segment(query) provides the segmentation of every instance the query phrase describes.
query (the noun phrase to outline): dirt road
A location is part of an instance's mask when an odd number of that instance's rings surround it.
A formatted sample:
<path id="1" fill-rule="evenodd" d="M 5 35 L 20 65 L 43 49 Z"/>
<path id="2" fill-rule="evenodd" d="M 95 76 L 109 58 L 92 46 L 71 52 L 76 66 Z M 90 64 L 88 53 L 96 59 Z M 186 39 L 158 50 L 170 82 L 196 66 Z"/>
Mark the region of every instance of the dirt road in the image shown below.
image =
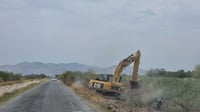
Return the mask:
<path id="1" fill-rule="evenodd" d="M 49 81 L 47 82 L 42 84 L 34 88 L 11 100 L 5 104 L 1 106 L 0 107 L 0 112 L 94 112 L 94 110 L 89 107 L 82 99 L 74 94 L 70 89 L 65 86 L 60 82 L 56 81 Z"/>

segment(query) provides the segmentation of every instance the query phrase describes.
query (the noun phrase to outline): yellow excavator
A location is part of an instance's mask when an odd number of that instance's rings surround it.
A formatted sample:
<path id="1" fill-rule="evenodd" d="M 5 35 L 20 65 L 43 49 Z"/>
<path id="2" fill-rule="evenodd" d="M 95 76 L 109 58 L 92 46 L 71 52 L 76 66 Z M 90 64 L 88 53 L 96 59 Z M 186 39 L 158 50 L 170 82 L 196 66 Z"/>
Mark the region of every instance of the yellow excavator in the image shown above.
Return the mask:
<path id="1" fill-rule="evenodd" d="M 128 57 L 122 60 L 117 66 L 115 70 L 114 75 L 106 75 L 100 74 L 101 78 L 93 79 L 90 80 L 89 84 L 89 88 L 91 88 L 103 93 L 112 93 L 120 95 L 123 91 L 124 91 L 125 87 L 120 81 L 121 81 L 121 79 L 120 75 L 124 68 L 125 68 L 130 65 L 130 64 L 134 62 L 132 77 L 132 80 L 130 80 L 131 88 L 131 89 L 138 88 L 139 84 L 138 86 L 137 75 L 139 67 L 140 59 L 141 54 L 139 50 L 135 53 L 135 55 L 132 54 Z"/>

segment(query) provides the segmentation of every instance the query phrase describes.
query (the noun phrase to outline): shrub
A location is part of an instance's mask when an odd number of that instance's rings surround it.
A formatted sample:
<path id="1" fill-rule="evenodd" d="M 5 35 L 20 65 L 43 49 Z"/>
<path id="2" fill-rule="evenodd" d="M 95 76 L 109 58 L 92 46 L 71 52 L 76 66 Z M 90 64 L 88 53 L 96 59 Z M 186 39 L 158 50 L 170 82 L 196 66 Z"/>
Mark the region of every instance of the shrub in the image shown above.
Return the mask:
<path id="1" fill-rule="evenodd" d="M 71 71 L 68 71 L 62 74 L 63 75 L 63 79 L 62 79 L 65 84 L 69 86 L 71 86 L 75 81 L 75 77 Z"/>
<path id="2" fill-rule="evenodd" d="M 153 107 L 155 108 L 156 103 L 155 100 L 158 97 L 163 97 L 164 99 L 164 103 L 162 108 L 167 112 L 175 112 L 179 111 L 184 112 L 195 112 L 200 111 L 200 98 L 199 100 L 200 94 L 200 88 L 199 90 L 200 81 L 199 79 L 189 78 L 180 79 L 180 78 L 160 77 L 151 77 L 143 76 L 142 78 L 141 76 L 142 82 L 142 83 L 141 87 L 139 91 L 140 92 L 139 94 L 141 98 L 141 99 L 138 100 L 144 104 L 142 105 L 149 104 Z M 143 101 L 148 101 L 146 102 Z"/>
<path id="3" fill-rule="evenodd" d="M 200 65 L 196 65 L 194 69 L 194 77 L 196 78 L 200 78 Z"/>

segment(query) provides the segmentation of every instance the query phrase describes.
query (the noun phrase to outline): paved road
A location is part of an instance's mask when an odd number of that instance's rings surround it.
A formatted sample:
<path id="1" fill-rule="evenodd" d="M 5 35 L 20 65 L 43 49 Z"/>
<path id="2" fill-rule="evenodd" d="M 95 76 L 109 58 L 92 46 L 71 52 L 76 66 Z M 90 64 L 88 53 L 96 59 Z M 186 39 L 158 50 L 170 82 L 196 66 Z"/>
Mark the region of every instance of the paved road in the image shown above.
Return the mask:
<path id="1" fill-rule="evenodd" d="M 56 81 L 49 81 L 36 87 L 22 94 L 11 100 L 5 104 L 1 106 L 0 107 L 0 112 L 94 112 L 81 98 L 76 96 L 70 89 L 65 86 L 60 82 Z"/>

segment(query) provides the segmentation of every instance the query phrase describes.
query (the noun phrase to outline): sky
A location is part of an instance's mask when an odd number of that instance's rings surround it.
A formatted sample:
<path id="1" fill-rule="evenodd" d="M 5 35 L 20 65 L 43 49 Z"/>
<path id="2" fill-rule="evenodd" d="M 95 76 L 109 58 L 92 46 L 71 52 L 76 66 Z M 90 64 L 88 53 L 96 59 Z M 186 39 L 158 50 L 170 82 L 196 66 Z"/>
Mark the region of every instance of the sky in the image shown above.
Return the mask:
<path id="1" fill-rule="evenodd" d="M 77 62 L 82 64 L 93 65 L 104 67 L 115 65 L 124 58 L 135 52 L 139 49 L 141 52 L 141 57 L 140 68 L 146 69 L 157 68 L 164 68 L 167 70 L 177 70 L 181 69 L 188 70 L 193 70 L 194 66 L 200 63 L 200 0 L 0 0 L 0 65 L 11 64 L 16 64 L 22 62 L 41 62 L 62 63 Z"/>

